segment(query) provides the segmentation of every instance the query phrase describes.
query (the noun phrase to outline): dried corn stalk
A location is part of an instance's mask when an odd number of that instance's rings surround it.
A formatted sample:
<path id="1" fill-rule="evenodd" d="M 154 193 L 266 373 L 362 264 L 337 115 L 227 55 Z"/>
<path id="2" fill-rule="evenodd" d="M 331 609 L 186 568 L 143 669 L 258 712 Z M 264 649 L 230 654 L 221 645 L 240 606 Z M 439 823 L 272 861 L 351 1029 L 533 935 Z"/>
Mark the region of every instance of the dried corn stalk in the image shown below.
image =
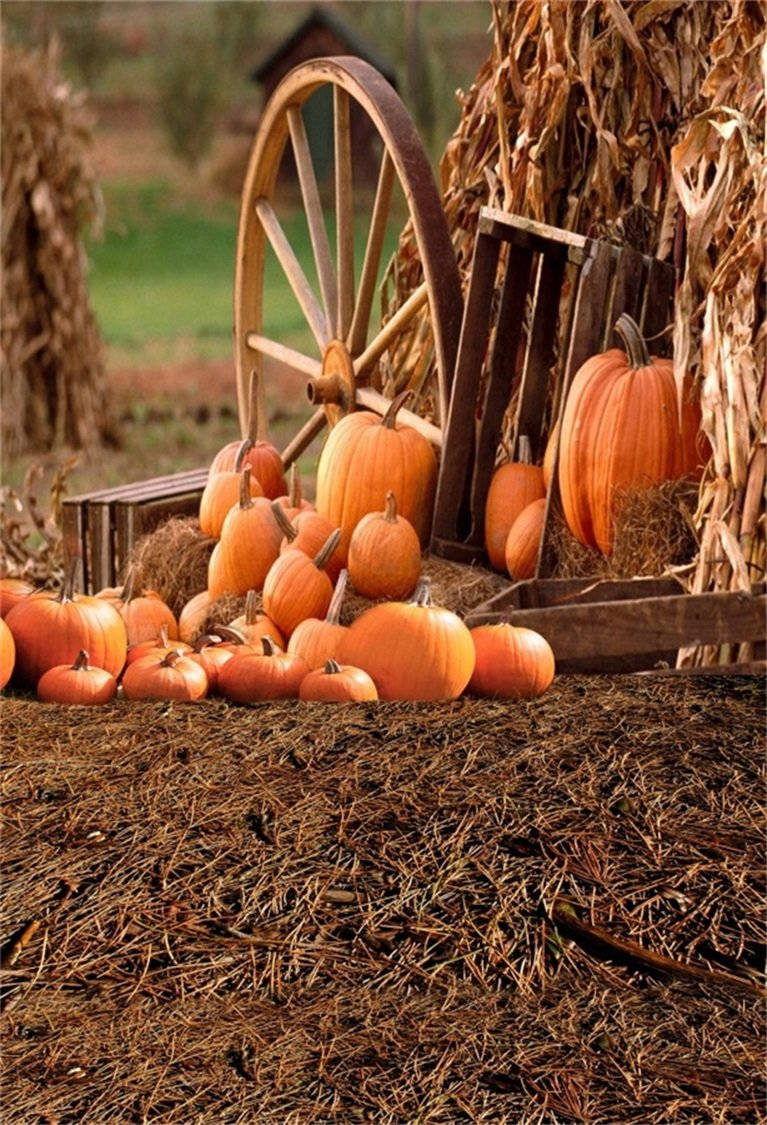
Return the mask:
<path id="1" fill-rule="evenodd" d="M 27 449 L 45 449 L 64 444 L 77 448 L 99 441 L 108 431 L 101 338 L 89 304 L 86 283 L 86 259 L 80 240 L 82 223 L 97 219 L 100 209 L 99 194 L 88 153 L 90 122 L 83 103 L 60 79 L 54 51 L 25 53 L 11 48 L 3 51 L 2 86 L 2 308 L 0 326 L 3 421 L 2 432 L 5 455 L 15 455 Z"/>
<path id="2" fill-rule="evenodd" d="M 687 578 L 695 591 L 740 588 L 765 577 L 765 307 L 763 277 L 767 194 L 765 160 L 765 8 L 747 0 L 705 4 L 682 0 L 598 0 L 572 4 L 561 0 L 493 2 L 493 47 L 468 94 L 461 94 L 462 118 L 444 153 L 440 167 L 444 205 L 464 285 L 468 285 L 477 215 L 482 205 L 495 206 L 590 236 L 604 238 L 674 262 L 681 278 L 673 328 L 675 370 L 690 370 L 701 392 L 705 426 L 714 454 L 702 485 L 695 523 L 702 549 Z M 385 319 L 422 280 L 412 232 L 406 229 L 382 293 Z M 412 382 L 413 359 L 419 351 L 405 335 L 391 364 L 399 386 Z M 554 395 L 560 373 L 553 371 Z M 416 321 L 411 334 L 424 330 Z"/>

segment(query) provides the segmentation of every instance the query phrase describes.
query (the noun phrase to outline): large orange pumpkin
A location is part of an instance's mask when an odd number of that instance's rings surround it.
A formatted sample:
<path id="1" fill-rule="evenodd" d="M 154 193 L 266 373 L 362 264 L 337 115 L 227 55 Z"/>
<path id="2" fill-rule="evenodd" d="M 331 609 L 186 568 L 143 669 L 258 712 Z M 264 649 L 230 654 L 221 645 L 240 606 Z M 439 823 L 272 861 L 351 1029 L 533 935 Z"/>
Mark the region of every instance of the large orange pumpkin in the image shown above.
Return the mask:
<path id="1" fill-rule="evenodd" d="M 478 626 L 471 631 L 476 653 L 476 665 L 469 684 L 469 691 L 478 695 L 517 699 L 530 699 L 543 694 L 551 684 L 555 673 L 555 661 L 554 654 L 547 640 L 535 631 L 525 627 L 518 627 L 508 623 Z"/>
<path id="2" fill-rule="evenodd" d="M 60 593 L 40 593 L 23 599 L 10 610 L 5 620 L 14 637 L 16 648 L 16 668 L 21 681 L 34 688 L 43 672 L 56 665 L 73 664 L 82 648 L 90 654 L 90 663 L 118 677 L 126 661 L 127 639 L 125 623 L 117 610 L 107 600 L 73 593 L 73 575 L 69 575 Z"/>
<path id="3" fill-rule="evenodd" d="M 515 520 L 508 534 L 505 549 L 505 557 L 506 567 L 511 578 L 516 581 L 532 578 L 535 573 L 545 516 L 546 498 L 541 498 L 526 506 Z"/>
<path id="4" fill-rule="evenodd" d="M 565 519 L 574 536 L 585 545 L 610 554 L 616 493 L 643 488 L 668 480 L 700 475 L 705 457 L 705 441 L 699 440 L 700 412 L 687 379 L 683 389 L 684 403 L 680 418 L 672 360 L 651 357 L 635 322 L 624 313 L 614 327 L 624 341 L 626 351 L 615 348 L 588 359 L 575 374 L 562 419 L 558 466 L 559 485 Z"/>
<path id="5" fill-rule="evenodd" d="M 316 509 L 342 531 L 341 554 L 346 561 L 351 533 L 364 515 L 382 509 L 387 491 L 393 490 L 397 498 L 400 513 L 414 526 L 422 546 L 426 543 L 430 531 L 437 476 L 436 456 L 428 440 L 414 429 L 396 421 L 397 413 L 410 392 L 404 392 L 395 398 L 383 418 L 368 411 L 355 411 L 342 418 L 332 429 L 322 450 L 318 465 L 316 499 Z"/>
<path id="6" fill-rule="evenodd" d="M 277 448 L 260 434 L 260 421 L 258 405 L 258 377 L 255 369 L 250 375 L 249 414 L 247 432 L 248 447 L 238 466 L 237 460 L 241 447 L 241 441 L 232 441 L 222 448 L 215 456 L 211 464 L 209 472 L 211 476 L 221 472 L 238 471 L 247 465 L 251 467 L 254 479 L 258 481 L 263 495 L 270 499 L 280 497 L 287 489 L 282 458 Z"/>
<path id="7" fill-rule="evenodd" d="M 509 530 L 519 514 L 533 501 L 545 497 L 545 490 L 542 467 L 522 461 L 502 463 L 493 474 L 486 499 L 485 514 L 485 544 L 491 566 L 501 572 L 506 570 L 505 548 Z"/>
<path id="8" fill-rule="evenodd" d="M 382 602 L 364 611 L 349 627 L 340 644 L 338 663 L 363 668 L 375 682 L 380 698 L 384 700 L 445 700 L 457 698 L 469 682 L 475 663 L 475 652 L 470 632 L 461 619 L 450 610 L 431 605 L 429 578 L 422 578 L 411 602 Z"/>

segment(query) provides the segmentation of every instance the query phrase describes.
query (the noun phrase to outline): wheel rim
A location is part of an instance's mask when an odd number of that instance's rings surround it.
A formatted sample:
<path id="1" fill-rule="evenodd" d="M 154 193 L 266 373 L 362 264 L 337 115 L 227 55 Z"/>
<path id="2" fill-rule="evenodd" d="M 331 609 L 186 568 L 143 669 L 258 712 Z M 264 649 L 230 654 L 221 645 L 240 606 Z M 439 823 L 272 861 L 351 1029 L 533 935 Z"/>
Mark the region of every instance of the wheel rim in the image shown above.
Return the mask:
<path id="1" fill-rule="evenodd" d="M 434 178 L 413 122 L 394 89 L 372 66 L 357 58 L 315 59 L 294 69 L 283 79 L 266 105 L 252 149 L 243 192 L 237 243 L 235 279 L 235 353 L 240 424 L 247 426 L 249 371 L 260 371 L 264 357 L 270 357 L 306 375 L 315 402 L 322 403 L 282 453 L 286 465 L 294 461 L 320 431 L 356 405 L 383 412 L 390 400 L 366 384 L 381 356 L 427 303 L 433 335 L 437 387 L 435 397 L 439 420 L 446 418 L 462 313 L 461 288 L 455 255 Z M 369 341 L 367 333 L 394 184 L 400 181 L 423 267 L 423 282 Z M 352 102 L 359 104 L 375 128 L 384 147 L 358 286 L 354 281 L 353 192 L 350 110 Z M 322 86 L 333 87 L 334 183 L 336 254 L 331 251 L 301 107 Z M 297 351 L 263 334 L 264 267 L 267 244 L 273 249 L 314 339 L 316 355 Z M 309 283 L 273 207 L 279 169 L 287 147 L 292 148 L 308 227 L 319 292 Z M 441 428 L 405 411 L 400 417 L 425 433 L 436 445 L 441 444 Z"/>

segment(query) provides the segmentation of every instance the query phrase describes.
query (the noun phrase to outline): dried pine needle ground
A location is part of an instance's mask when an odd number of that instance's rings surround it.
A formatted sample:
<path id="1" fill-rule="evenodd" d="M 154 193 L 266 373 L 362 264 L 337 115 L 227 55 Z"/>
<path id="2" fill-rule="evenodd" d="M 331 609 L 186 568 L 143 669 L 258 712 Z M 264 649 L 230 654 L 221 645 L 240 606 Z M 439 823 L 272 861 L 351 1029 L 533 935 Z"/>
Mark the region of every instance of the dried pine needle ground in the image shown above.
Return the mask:
<path id="1" fill-rule="evenodd" d="M 447 705 L 360 705 L 333 709 L 292 703 L 245 708 L 214 701 L 192 706 L 115 704 L 97 711 L 45 707 L 20 698 L 5 700 L 3 1017 L 6 1121 L 67 1120 L 322 1122 L 665 1122 L 761 1120 L 763 1048 L 763 683 L 752 677 L 647 677 L 563 677 L 537 702 L 519 705 L 463 699 Z M 708 972 L 703 981 L 656 971 L 551 923 L 557 902 L 613 938 Z"/>

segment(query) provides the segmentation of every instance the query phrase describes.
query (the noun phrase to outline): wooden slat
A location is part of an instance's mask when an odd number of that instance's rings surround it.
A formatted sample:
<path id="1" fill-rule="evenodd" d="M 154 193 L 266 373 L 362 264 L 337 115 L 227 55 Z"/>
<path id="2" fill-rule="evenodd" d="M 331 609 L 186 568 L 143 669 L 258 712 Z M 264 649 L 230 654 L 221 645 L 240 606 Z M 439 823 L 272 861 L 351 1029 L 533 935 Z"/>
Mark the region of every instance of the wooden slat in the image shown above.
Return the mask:
<path id="1" fill-rule="evenodd" d="M 612 309 L 612 325 L 608 325 L 608 346 L 612 346 L 611 334 L 614 324 L 622 313 L 626 313 L 640 324 L 649 262 L 647 257 L 628 247 L 624 247 L 620 251 L 616 266 L 616 278 Z M 617 341 L 615 346 L 620 346 Z"/>
<path id="2" fill-rule="evenodd" d="M 547 251 L 553 246 L 562 246 L 571 261 L 579 262 L 584 260 L 588 252 L 590 239 L 574 232 L 564 230 L 524 217 L 489 207 L 482 207 L 478 222 L 478 232 L 489 235 L 497 239 L 509 241 L 520 247 L 524 247 L 537 252 Z"/>
<path id="3" fill-rule="evenodd" d="M 517 443 L 520 435 L 526 435 L 529 439 L 533 463 L 538 463 L 543 453 L 543 440 L 541 430 L 548 393 L 549 377 L 555 354 L 557 321 L 566 261 L 563 256 L 552 254 L 540 255 L 533 298 L 533 315 L 530 340 L 528 344 L 520 389 L 519 404 L 515 428 Z"/>
<path id="4" fill-rule="evenodd" d="M 288 282 L 321 351 L 323 351 L 330 339 L 330 330 L 323 310 L 320 306 L 297 258 L 271 205 L 263 196 L 256 201 L 255 209 L 263 228 L 287 278 Z"/>
<path id="5" fill-rule="evenodd" d="M 492 352 L 486 394 L 478 433 L 470 500 L 471 522 L 470 542 L 484 544 L 484 525 L 485 501 L 494 469 L 496 451 L 500 439 L 504 412 L 510 398 L 517 361 L 518 347 L 522 335 L 524 308 L 533 256 L 531 249 L 521 249 L 513 245 L 509 248 L 496 327 L 496 341 Z"/>
<path id="6" fill-rule="evenodd" d="M 298 105 L 290 105 L 286 112 L 295 160 L 310 236 L 327 323 L 332 325 L 336 322 L 338 297 L 337 288 L 323 211 L 301 109 Z"/>
<path id="7" fill-rule="evenodd" d="M 311 416 L 282 452 L 281 456 L 284 468 L 288 468 L 293 462 L 297 460 L 304 451 L 321 432 L 327 423 L 327 418 L 324 407 L 319 407 Z"/>
<path id="8" fill-rule="evenodd" d="M 353 361 L 354 379 L 359 379 L 371 368 L 412 319 L 428 300 L 428 291 L 427 282 L 422 282 L 383 326 L 361 354 Z"/>
<path id="9" fill-rule="evenodd" d="M 461 526 L 461 516 L 470 480 L 476 440 L 475 434 L 478 388 L 490 331 L 490 316 L 500 245 L 497 239 L 479 233 L 475 241 L 469 287 L 460 337 L 453 387 L 443 437 L 445 453 L 441 462 L 435 503 L 432 549 L 441 553 L 444 548 L 440 544 L 462 540 L 469 530 L 469 525 Z"/>
<path id="10" fill-rule="evenodd" d="M 333 86 L 334 115 L 335 179 L 338 299 L 335 334 L 338 339 L 345 340 L 350 327 L 354 309 L 354 243 L 352 193 L 352 162 L 351 139 L 350 102 L 349 94 L 339 86 Z"/>
<path id="11" fill-rule="evenodd" d="M 366 345 L 370 315 L 388 218 L 395 173 L 394 165 L 388 150 L 384 150 L 381 163 L 376 193 L 352 322 L 348 334 L 347 345 L 350 353 L 353 357 L 360 354 Z"/>
<path id="12" fill-rule="evenodd" d="M 639 323 L 643 334 L 650 342 L 650 353 L 667 357 L 671 354 L 672 342 L 671 333 L 664 331 L 671 326 L 673 319 L 673 305 L 675 286 L 675 272 L 670 265 L 653 258 L 649 264 L 648 276 L 641 316 Z"/>
<path id="13" fill-rule="evenodd" d="M 513 583 L 473 609 L 472 614 L 491 614 L 503 611 L 514 612 L 521 609 L 546 608 L 565 605 L 632 600 L 651 596 L 656 597 L 680 595 L 684 590 L 680 582 L 674 577 L 640 577 L 628 579 L 595 579 L 581 578 L 530 579 Z"/>

